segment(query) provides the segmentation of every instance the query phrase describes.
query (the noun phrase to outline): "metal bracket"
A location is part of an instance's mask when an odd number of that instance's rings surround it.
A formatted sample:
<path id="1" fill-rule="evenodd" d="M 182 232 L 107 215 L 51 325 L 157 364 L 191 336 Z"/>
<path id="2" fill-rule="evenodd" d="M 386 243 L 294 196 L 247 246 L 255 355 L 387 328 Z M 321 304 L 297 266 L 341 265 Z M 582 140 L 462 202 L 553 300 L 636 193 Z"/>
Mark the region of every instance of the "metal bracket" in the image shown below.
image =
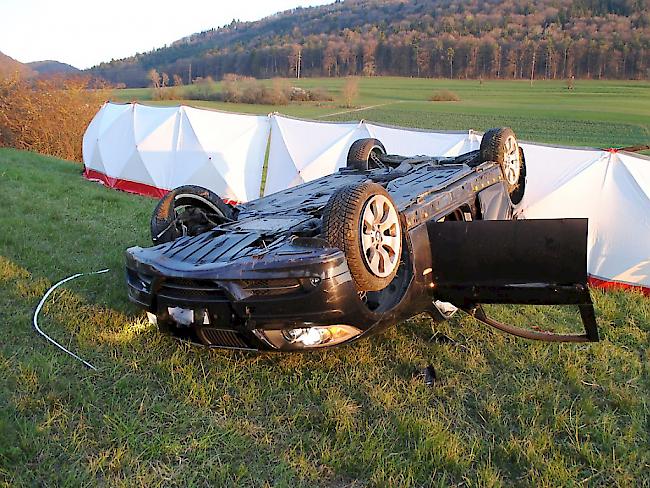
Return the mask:
<path id="1" fill-rule="evenodd" d="M 476 319 L 499 330 L 518 337 L 534 340 L 549 342 L 599 342 L 599 338 L 593 305 L 580 304 L 579 307 L 581 317 L 585 330 L 585 334 L 561 334 L 544 331 L 537 331 L 509 325 L 488 317 L 481 305 L 477 305 L 471 308 L 463 308 L 464 311 Z"/>

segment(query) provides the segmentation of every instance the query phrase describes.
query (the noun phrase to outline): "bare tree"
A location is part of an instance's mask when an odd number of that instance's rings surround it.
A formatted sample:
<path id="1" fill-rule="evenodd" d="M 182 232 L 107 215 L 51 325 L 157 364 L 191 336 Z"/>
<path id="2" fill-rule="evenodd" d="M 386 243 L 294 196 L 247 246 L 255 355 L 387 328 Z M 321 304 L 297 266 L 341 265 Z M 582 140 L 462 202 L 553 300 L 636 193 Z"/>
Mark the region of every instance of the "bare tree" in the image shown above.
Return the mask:
<path id="1" fill-rule="evenodd" d="M 343 103 L 346 108 L 352 108 L 354 104 L 359 93 L 359 82 L 358 78 L 354 77 L 348 77 L 345 81 L 342 90 L 342 99 Z"/>
<path id="2" fill-rule="evenodd" d="M 536 46 L 533 42 L 532 45 L 532 57 L 531 68 L 530 85 L 532 86 L 533 84 L 535 68 L 536 58 Z"/>
<path id="3" fill-rule="evenodd" d="M 154 89 L 159 89 L 160 87 L 160 76 L 158 72 L 154 69 L 153 68 L 148 72 L 148 76 L 151 82 Z"/>
<path id="4" fill-rule="evenodd" d="M 450 73 L 450 78 L 453 79 L 453 64 L 455 52 L 453 48 L 449 47 L 447 50 L 447 58 L 449 63 Z"/>
<path id="5" fill-rule="evenodd" d="M 288 63 L 288 72 L 290 76 L 294 76 L 299 78 L 300 67 L 301 59 L 302 54 L 300 45 L 296 44 L 293 44 L 290 49 L 289 53 L 287 57 Z"/>
<path id="6" fill-rule="evenodd" d="M 151 69 L 148 73 L 148 76 L 151 82 L 152 86 L 152 99 L 157 100 L 161 99 L 162 97 L 161 82 L 161 78 L 159 73 L 155 69 Z"/>
<path id="7" fill-rule="evenodd" d="M 336 47 L 333 42 L 329 42 L 324 52 L 323 61 L 323 70 L 328 76 L 332 76 L 332 69 L 334 68 L 336 74 L 338 71 L 337 62 Z"/>
<path id="8" fill-rule="evenodd" d="M 425 46 L 418 43 L 416 46 L 416 54 L 417 74 L 418 78 L 423 75 L 427 77 L 429 72 L 430 66 L 430 53 L 429 49 Z"/>
<path id="9" fill-rule="evenodd" d="M 375 39 L 364 42 L 363 47 L 363 74 L 366 76 L 374 76 L 376 73 L 375 54 L 377 46 L 377 42 Z"/>

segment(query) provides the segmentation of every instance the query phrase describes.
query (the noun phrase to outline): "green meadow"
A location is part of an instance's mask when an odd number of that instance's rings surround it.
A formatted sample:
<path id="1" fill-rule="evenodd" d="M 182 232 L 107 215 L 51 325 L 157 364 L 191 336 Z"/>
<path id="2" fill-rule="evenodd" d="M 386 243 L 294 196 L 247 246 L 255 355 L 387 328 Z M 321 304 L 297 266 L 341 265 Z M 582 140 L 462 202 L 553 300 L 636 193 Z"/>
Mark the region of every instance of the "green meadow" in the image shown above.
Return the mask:
<path id="1" fill-rule="evenodd" d="M 262 114 L 275 112 L 298 117 L 335 121 L 362 119 L 407 127 L 448 130 L 485 129 L 498 126 L 511 126 L 520 138 L 537 142 L 602 148 L 642 144 L 650 145 L 650 81 L 612 81 L 578 80 L 570 91 L 565 81 L 536 81 L 531 85 L 529 81 L 461 80 L 443 80 L 379 77 L 359 79 L 359 94 L 352 108 L 341 108 L 340 98 L 344 80 L 327 78 L 288 80 L 289 85 L 305 88 L 325 88 L 334 98 L 333 102 L 292 103 L 281 106 L 239 104 L 193 100 L 151 101 L 151 89 L 127 89 L 114 91 L 112 99 L 116 101 L 138 100 L 147 103 L 171 105 L 182 104 L 231 111 Z M 433 94 L 443 90 L 451 90 L 461 99 L 454 102 L 428 102 Z"/>

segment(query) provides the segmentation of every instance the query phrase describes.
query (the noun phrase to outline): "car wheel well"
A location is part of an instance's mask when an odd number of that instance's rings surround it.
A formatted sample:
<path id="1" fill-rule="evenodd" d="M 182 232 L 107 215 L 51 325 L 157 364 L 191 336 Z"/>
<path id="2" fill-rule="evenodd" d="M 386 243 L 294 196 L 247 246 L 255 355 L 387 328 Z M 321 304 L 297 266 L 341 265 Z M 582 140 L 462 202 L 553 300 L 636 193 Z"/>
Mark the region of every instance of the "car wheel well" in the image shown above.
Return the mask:
<path id="1" fill-rule="evenodd" d="M 235 209 L 223 202 L 221 198 L 213 192 L 205 188 L 194 185 L 187 185 L 176 188 L 165 195 L 158 203 L 153 212 L 150 223 L 151 236 L 153 244 L 160 244 L 171 241 L 183 235 L 197 235 L 219 224 L 237 219 Z"/>
<path id="2" fill-rule="evenodd" d="M 400 264 L 394 277 L 386 287 L 378 291 L 365 292 L 362 298 L 369 310 L 375 313 L 384 313 L 397 306 L 406 293 L 413 277 L 413 268 L 412 249 L 405 233 L 403 237 L 402 251 Z"/>

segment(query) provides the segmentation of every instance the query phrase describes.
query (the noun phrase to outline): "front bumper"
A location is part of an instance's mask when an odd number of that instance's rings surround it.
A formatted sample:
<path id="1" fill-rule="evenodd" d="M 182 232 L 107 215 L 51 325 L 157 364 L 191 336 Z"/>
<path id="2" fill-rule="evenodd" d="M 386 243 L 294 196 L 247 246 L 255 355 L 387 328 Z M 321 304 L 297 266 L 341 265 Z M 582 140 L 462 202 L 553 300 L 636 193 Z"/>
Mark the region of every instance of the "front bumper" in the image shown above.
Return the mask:
<path id="1" fill-rule="evenodd" d="M 239 262 L 230 266 L 221 264 L 213 268 L 192 272 L 164 267 L 159 260 L 151 259 L 151 249 L 132 248 L 126 251 L 128 295 L 130 300 L 155 315 L 159 330 L 174 336 L 213 347 L 253 350 L 288 351 L 342 344 L 366 335 L 383 317 L 372 312 L 358 295 L 342 252 L 331 248 L 309 250 L 296 259 L 296 254 L 282 262 L 268 259 L 253 263 Z M 306 346 L 302 342 L 289 340 L 284 332 L 294 329 L 327 327 L 340 326 L 351 332 L 349 336 L 318 345 Z"/>

